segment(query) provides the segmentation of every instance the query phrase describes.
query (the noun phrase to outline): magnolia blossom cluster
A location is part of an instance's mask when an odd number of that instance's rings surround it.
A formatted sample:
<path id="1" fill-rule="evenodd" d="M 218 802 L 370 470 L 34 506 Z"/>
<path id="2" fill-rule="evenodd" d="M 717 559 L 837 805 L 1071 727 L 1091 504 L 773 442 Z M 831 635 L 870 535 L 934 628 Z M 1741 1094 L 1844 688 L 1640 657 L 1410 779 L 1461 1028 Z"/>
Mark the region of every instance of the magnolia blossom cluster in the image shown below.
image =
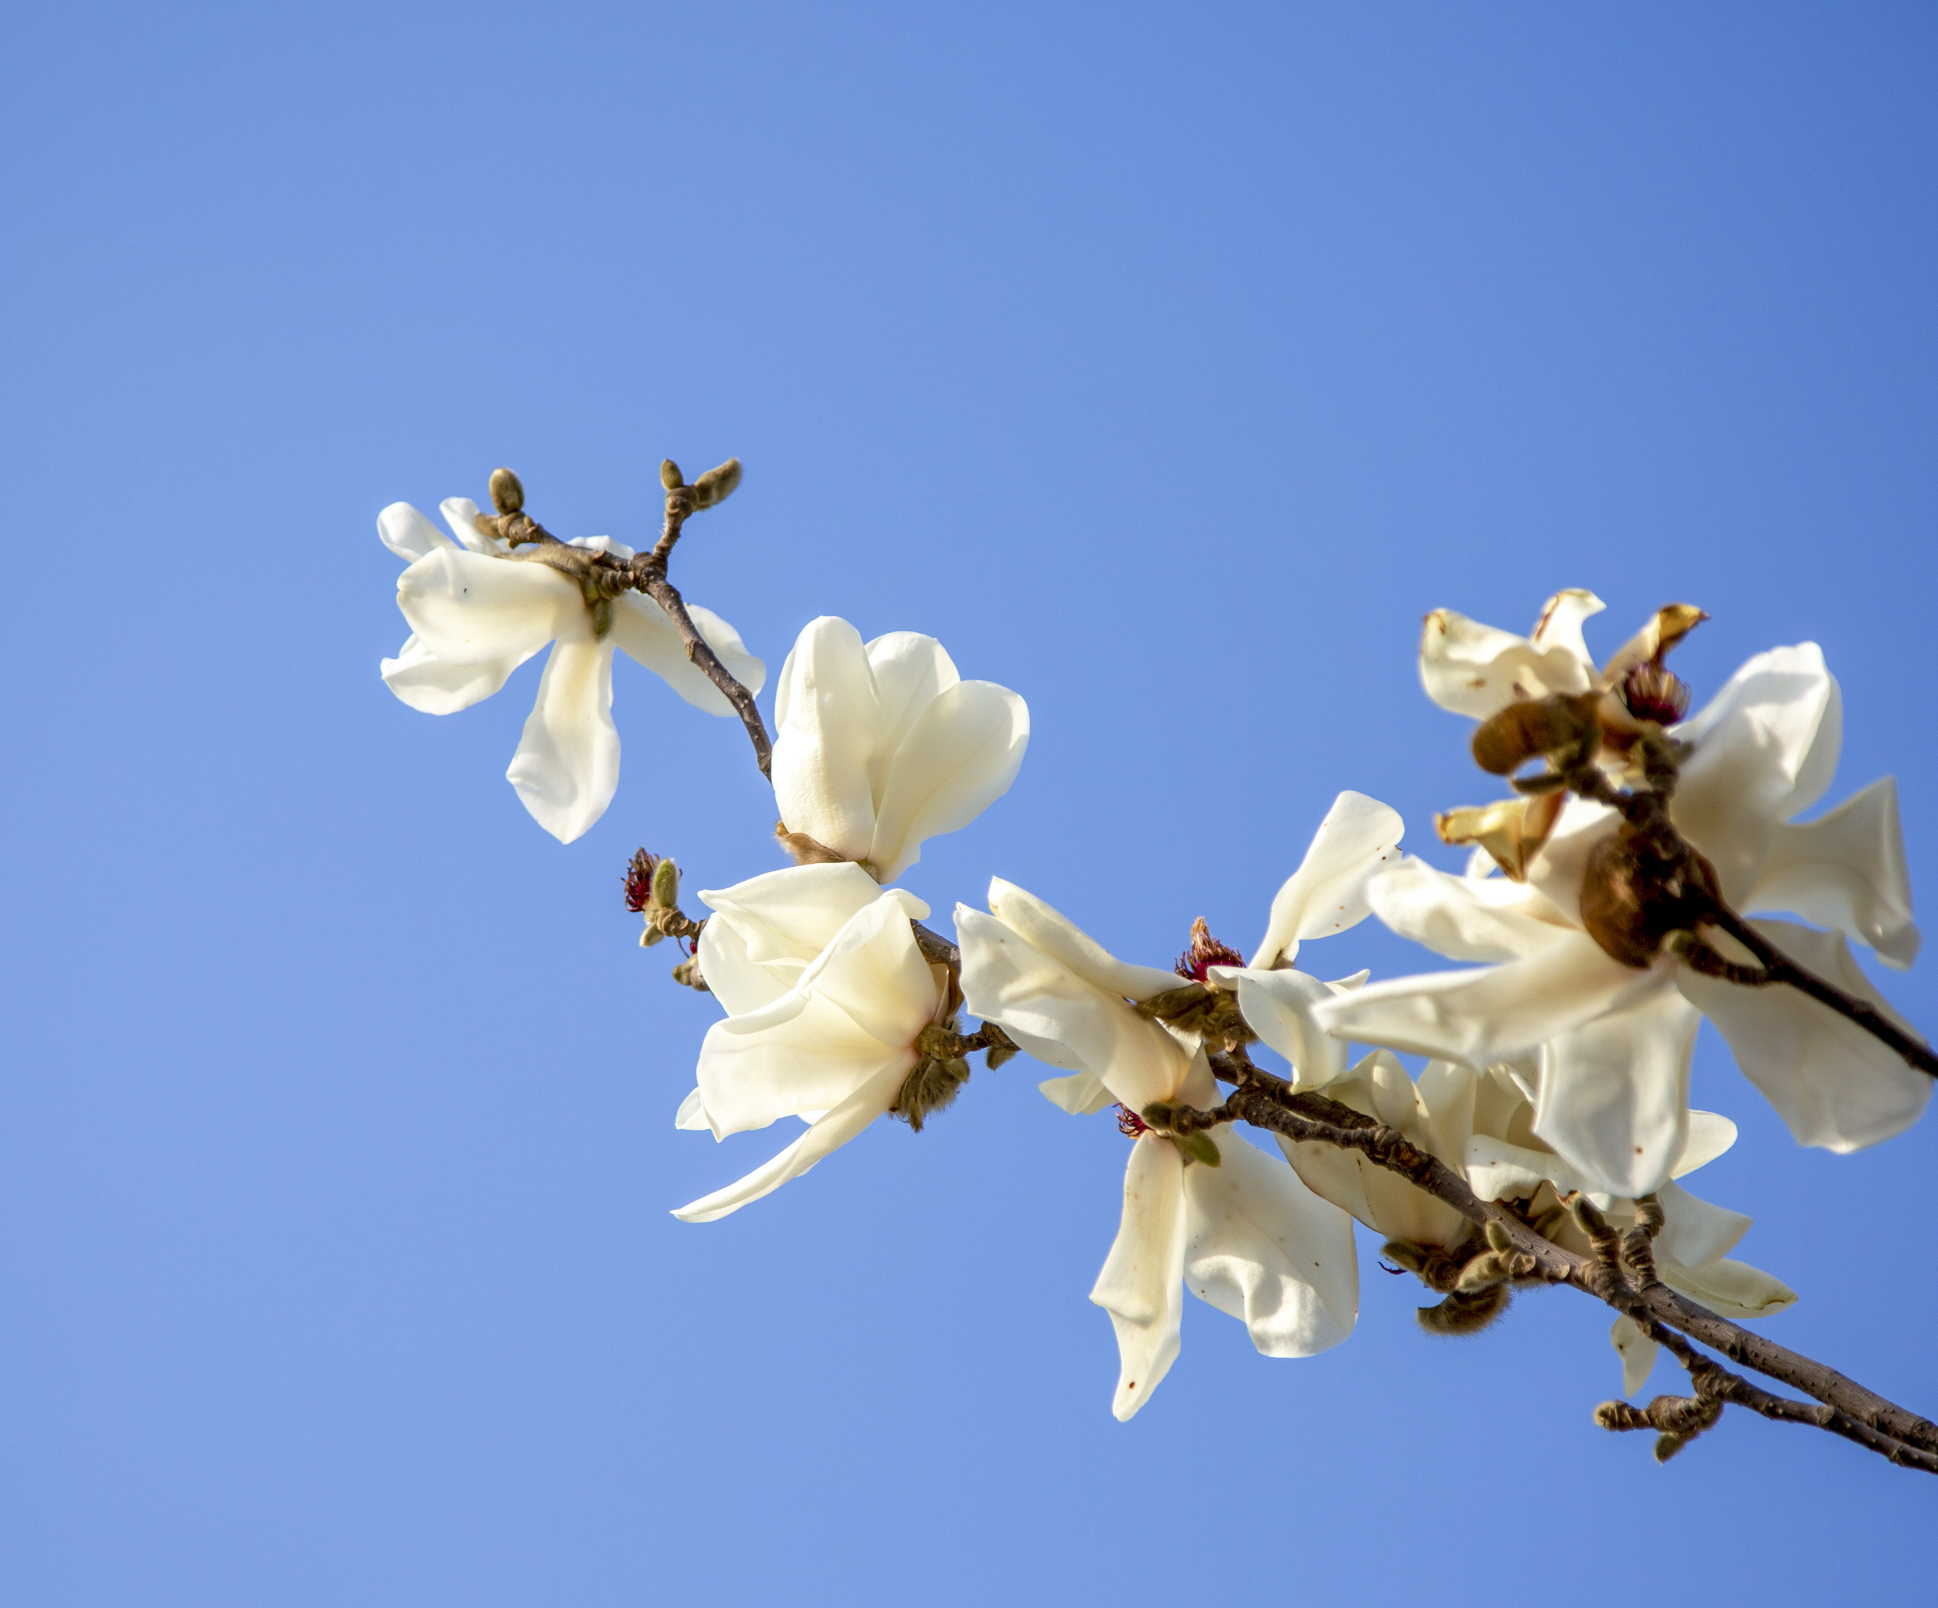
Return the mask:
<path id="1" fill-rule="evenodd" d="M 1020 1049 L 1055 1071 L 1039 1088 L 1063 1114 L 1114 1120 L 1125 1137 L 1121 1216 L 1089 1297 L 1111 1317 L 1120 1363 L 1112 1410 L 1126 1420 L 1148 1401 L 1179 1354 L 1185 1291 L 1240 1321 L 1266 1356 L 1308 1357 L 1349 1337 L 1359 1307 L 1354 1221 L 1447 1297 L 1423 1321 L 1452 1333 L 1486 1320 L 1506 1294 L 1454 1282 L 1483 1243 L 1463 1213 L 1355 1150 L 1173 1121 L 1218 1106 L 1235 1056 L 1268 1055 L 1283 1087 L 1375 1120 L 1561 1246 L 1589 1252 L 1571 1202 L 1586 1201 L 1615 1229 L 1647 1222 L 1660 1281 L 1719 1315 L 1761 1319 L 1797 1299 L 1778 1278 L 1729 1257 L 1751 1220 L 1693 1195 L 1680 1182 L 1735 1142 L 1734 1124 L 1688 1103 L 1692 1054 L 1704 1015 L 1801 1143 L 1846 1152 L 1899 1134 L 1922 1113 L 1933 1081 L 1851 1020 L 1791 987 L 1749 986 L 1671 943 L 1641 956 L 1613 953 L 1583 906 L 1623 820 L 1618 800 L 1538 782 L 1511 797 L 1441 816 L 1442 839 L 1475 847 L 1463 871 L 1401 853 L 1401 816 L 1359 792 L 1341 792 L 1275 896 L 1260 888 L 1263 934 L 1248 960 L 1198 927 L 1175 967 L 1122 960 L 1043 898 L 999 878 L 953 913 L 954 943 L 926 927 L 930 906 L 897 885 L 931 837 L 966 827 L 1010 788 L 1029 742 L 1028 708 L 1009 688 L 962 678 L 940 642 L 910 631 L 866 639 L 844 619 L 809 622 L 784 661 L 775 695 L 771 778 L 787 864 L 697 896 L 710 914 L 696 925 L 653 894 L 647 933 L 698 931 L 685 979 L 711 992 L 725 1014 L 707 1031 L 677 1126 L 722 1140 L 790 1118 L 803 1126 L 758 1166 L 675 1212 L 694 1223 L 721 1218 L 799 1178 L 884 1116 L 920 1125 L 949 1106 L 979 1051 L 992 1067 Z M 1562 698 L 1616 735 L 1591 757 L 1610 789 L 1633 783 L 1650 754 L 1674 757 L 1671 818 L 1728 905 L 1785 952 L 1896 1023 L 1848 945 L 1905 968 L 1918 953 L 1893 783 L 1886 777 L 1815 818 L 1839 757 L 1841 698 L 1814 644 L 1758 653 L 1693 717 L 1665 655 L 1703 616 L 1674 605 L 1600 666 L 1582 636 L 1600 601 L 1578 590 L 1557 595 L 1525 639 L 1442 610 L 1427 617 L 1419 671 L 1433 701 L 1480 723 Z M 628 594 L 603 614 L 567 575 L 505 545 L 467 500 L 442 504 L 455 542 L 403 503 L 379 516 L 384 544 L 408 562 L 397 595 L 412 634 L 381 675 L 413 709 L 448 714 L 487 697 L 543 645 L 553 644 L 509 777 L 533 818 L 564 842 L 583 834 L 611 802 L 619 773 L 610 666 L 618 647 L 710 714 L 734 713 L 654 601 Z M 1371 916 L 1464 968 L 1377 980 L 1302 970 L 1309 946 Z M 730 625 L 697 607 L 691 619 L 735 679 L 758 692 L 765 672 Z M 1628 1394 L 1647 1380 L 1656 1344 L 1627 1316 L 1612 1334 Z M 1704 936 L 1730 966 L 1754 958 L 1725 934 Z M 630 551 L 601 537 L 583 545 L 625 559 Z M 1393 1052 L 1427 1058 L 1412 1074 Z"/>

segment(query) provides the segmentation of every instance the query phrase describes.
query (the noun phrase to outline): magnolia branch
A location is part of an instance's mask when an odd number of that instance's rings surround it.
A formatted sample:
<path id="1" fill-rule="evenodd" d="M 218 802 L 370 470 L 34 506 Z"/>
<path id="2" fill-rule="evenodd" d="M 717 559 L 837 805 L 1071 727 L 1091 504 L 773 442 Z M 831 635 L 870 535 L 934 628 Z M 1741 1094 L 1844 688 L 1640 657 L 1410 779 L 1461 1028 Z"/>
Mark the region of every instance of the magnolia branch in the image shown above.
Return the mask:
<path id="1" fill-rule="evenodd" d="M 718 505 L 738 486 L 742 471 L 738 459 L 731 459 L 687 485 L 671 459 L 662 463 L 661 476 L 665 491 L 665 510 L 661 536 L 652 549 L 626 560 L 562 543 L 523 510 L 523 488 L 511 471 L 500 469 L 491 477 L 491 494 L 498 513 L 495 530 L 510 546 L 535 545 L 542 549 L 538 559 L 578 580 L 596 614 L 600 604 L 629 590 L 645 593 L 660 605 L 680 634 L 686 657 L 722 692 L 739 716 L 747 732 L 763 777 L 771 775 L 771 742 L 751 691 L 730 673 L 692 621 L 680 593 L 667 577 L 668 562 L 686 521 L 693 513 Z"/>
<path id="2" fill-rule="evenodd" d="M 1498 1203 L 1484 1202 L 1444 1163 L 1409 1143 L 1397 1130 L 1318 1094 L 1297 1092 L 1242 1058 L 1220 1053 L 1210 1059 L 1219 1078 L 1237 1085 L 1221 1107 L 1201 1112 L 1175 1106 L 1155 1113 L 1171 1131 L 1190 1134 L 1234 1119 L 1297 1140 L 1354 1150 L 1452 1207 L 1479 1228 L 1516 1281 L 1570 1285 L 1607 1303 L 1676 1355 L 1688 1370 L 1697 1393 L 1694 1398 L 1658 1398 L 1647 1410 L 1607 1403 L 1597 1420 L 1612 1429 L 1655 1428 L 1678 1445 L 1710 1425 L 1724 1403 L 1735 1404 L 1777 1421 L 1812 1425 L 1851 1440 L 1901 1466 L 1938 1474 L 1938 1428 L 1833 1370 L 1765 1339 L 1684 1298 L 1656 1280 L 1646 1244 L 1615 1236 L 1583 1198 L 1574 1207 L 1598 1248 L 1595 1258 L 1580 1258 L 1536 1233 L 1528 1224 Z M 1773 1395 L 1696 1351 L 1683 1336 L 1700 1341 L 1741 1366 L 1805 1393 L 1821 1404 L 1815 1407 Z"/>

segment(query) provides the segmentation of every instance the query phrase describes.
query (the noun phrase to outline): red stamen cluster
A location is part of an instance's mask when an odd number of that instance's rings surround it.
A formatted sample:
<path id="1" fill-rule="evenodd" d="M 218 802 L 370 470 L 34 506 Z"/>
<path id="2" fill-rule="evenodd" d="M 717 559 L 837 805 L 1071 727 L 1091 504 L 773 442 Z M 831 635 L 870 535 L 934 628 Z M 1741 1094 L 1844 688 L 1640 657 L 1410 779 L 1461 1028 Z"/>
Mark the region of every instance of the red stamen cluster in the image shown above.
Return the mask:
<path id="1" fill-rule="evenodd" d="M 652 886 L 657 857 L 642 848 L 636 852 L 629 863 L 624 882 L 626 908 L 633 913 L 642 913 L 652 899 Z"/>
<path id="2" fill-rule="evenodd" d="M 1629 712 L 1638 719 L 1654 721 L 1665 726 L 1676 724 L 1686 716 L 1691 699 L 1691 688 L 1663 666 L 1655 661 L 1646 661 L 1630 669 L 1622 684 L 1621 697 Z"/>
<path id="3" fill-rule="evenodd" d="M 1127 1137 L 1135 1138 L 1151 1130 L 1149 1125 L 1137 1114 L 1120 1103 L 1117 1107 L 1117 1123 L 1120 1132 Z"/>
<path id="4" fill-rule="evenodd" d="M 1206 982 L 1208 968 L 1212 966 L 1244 966 L 1244 960 L 1241 954 L 1211 936 L 1204 918 L 1200 917 L 1193 923 L 1191 945 L 1177 960 L 1174 969 L 1180 977 L 1199 982 Z"/>

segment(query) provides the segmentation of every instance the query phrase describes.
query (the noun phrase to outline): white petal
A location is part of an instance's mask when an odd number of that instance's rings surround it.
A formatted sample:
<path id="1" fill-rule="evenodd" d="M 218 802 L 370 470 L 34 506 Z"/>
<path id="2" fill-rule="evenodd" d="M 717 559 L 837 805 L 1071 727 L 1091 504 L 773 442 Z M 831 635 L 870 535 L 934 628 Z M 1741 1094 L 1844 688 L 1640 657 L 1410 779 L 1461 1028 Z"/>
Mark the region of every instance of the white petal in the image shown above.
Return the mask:
<path id="1" fill-rule="evenodd" d="M 414 630 L 439 658 L 453 664 L 479 664 L 508 658 L 523 659 L 554 638 L 591 638 L 590 620 L 577 584 L 544 565 L 476 554 L 445 546 L 414 562 L 399 578 L 398 604 Z"/>
<path id="2" fill-rule="evenodd" d="M 870 767 L 871 794 L 879 802 L 886 789 L 888 764 L 918 717 L 939 694 L 961 681 L 955 666 L 937 639 L 912 632 L 893 632 L 867 642 L 865 650 L 874 684 L 881 723 L 879 745 Z"/>
<path id="3" fill-rule="evenodd" d="M 440 716 L 465 709 L 500 690 L 509 675 L 531 655 L 470 665 L 451 665 L 436 657 L 414 632 L 406 641 L 396 658 L 380 661 L 380 676 L 395 695 L 414 710 Z"/>
<path id="4" fill-rule="evenodd" d="M 1760 877 L 1743 904 L 1746 910 L 1791 911 L 1818 925 L 1836 928 L 1873 947 L 1885 963 L 1903 970 L 1916 958 L 1922 938 L 1912 920 L 1911 899 L 1895 780 L 1886 776 L 1811 823 L 1800 825 L 1785 822 L 1775 825 Z"/>
<path id="5" fill-rule="evenodd" d="M 678 1209 L 672 1214 L 686 1222 L 714 1221 L 810 1170 L 818 1161 L 853 1138 L 894 1103 L 906 1070 L 891 1067 L 857 1089 L 850 1097 L 815 1121 L 808 1131 L 769 1162 L 732 1185 Z"/>
<path id="6" fill-rule="evenodd" d="M 708 713 L 729 718 L 737 713 L 728 699 L 688 658 L 676 627 L 654 599 L 628 592 L 612 600 L 611 641 L 631 658 L 661 677 L 688 703 Z M 709 611 L 689 604 L 688 615 L 728 672 L 754 693 L 764 682 L 764 663 L 746 652 L 737 630 Z"/>
<path id="7" fill-rule="evenodd" d="M 1620 966 L 1584 933 L 1572 933 L 1534 955 L 1500 966 L 1388 980 L 1313 1006 L 1315 1018 L 1325 1030 L 1345 1039 L 1459 1061 L 1477 1068 L 1521 1055 L 1555 1036 L 1661 986 L 1662 975 Z"/>
<path id="8" fill-rule="evenodd" d="M 889 1045 L 869 1034 L 830 1001 L 808 998 L 791 1014 L 780 1001 L 774 1010 L 715 1023 L 705 1035 L 697 1067 L 697 1080 L 716 1133 L 730 1134 L 765 1126 L 785 1116 L 833 1109 L 887 1070 L 898 1069 L 905 1077 L 917 1058 L 906 1045 Z"/>
<path id="9" fill-rule="evenodd" d="M 1222 1161 L 1216 1169 L 1198 1164 L 1183 1169 L 1187 1222 L 1184 1282 L 1193 1293 L 1220 1310 L 1245 1322 L 1257 1350 L 1270 1357 L 1310 1357 L 1348 1338 L 1356 1320 L 1359 1285 L 1349 1217 L 1311 1192 L 1285 1162 L 1261 1152 L 1234 1130 L 1219 1129 L 1216 1135 Z"/>
<path id="10" fill-rule="evenodd" d="M 791 831 L 805 834 L 842 856 L 859 861 L 868 855 L 874 832 L 874 803 L 869 770 L 882 742 L 882 721 L 867 656 L 858 632 L 845 620 L 822 616 L 806 626 L 784 663 L 776 695 L 776 736 L 771 759 L 772 778 L 783 821 Z"/>
<path id="11" fill-rule="evenodd" d="M 696 1086 L 683 1100 L 676 1115 L 676 1128 L 682 1130 L 711 1130 L 718 1141 L 722 1136 L 714 1126 L 707 1112 L 702 1091 Z"/>
<path id="12" fill-rule="evenodd" d="M 535 704 L 506 775 L 533 818 L 562 842 L 574 841 L 600 819 L 617 789 L 621 748 L 611 716 L 611 645 L 589 640 L 557 642 L 546 664 Z"/>
<path id="13" fill-rule="evenodd" d="M 1452 959 L 1474 962 L 1504 962 L 1531 954 L 1573 929 L 1557 908 L 1534 887 L 1499 877 L 1476 878 L 1450 875 L 1413 856 L 1373 877 L 1366 892 L 1372 909 L 1390 929 Z"/>
<path id="14" fill-rule="evenodd" d="M 415 561 L 436 548 L 451 546 L 451 541 L 414 507 L 406 502 L 396 502 L 382 510 L 377 521 L 380 539 L 389 550 L 408 561 Z"/>
<path id="15" fill-rule="evenodd" d="M 1683 1151 L 1687 1135 L 1687 1087 L 1699 1017 L 1673 987 L 1661 986 L 1639 1001 L 1559 1034 L 1539 1051 L 1540 1091 L 1533 1132 L 1590 1179 L 1595 1190 L 1635 1198 L 1662 1186 Z"/>
<path id="16" fill-rule="evenodd" d="M 988 895 L 990 912 L 1029 943 L 1048 954 L 1092 986 L 1113 997 L 1142 1000 L 1181 986 L 1182 981 L 1175 972 L 1120 962 L 1054 908 L 1022 889 L 999 878 L 992 878 Z"/>
<path id="17" fill-rule="evenodd" d="M 1659 1351 L 1659 1344 L 1644 1334 L 1634 1320 L 1625 1315 L 1616 1321 L 1611 1334 L 1611 1341 L 1622 1361 L 1623 1373 L 1623 1396 L 1633 1397 L 1647 1383 Z"/>
<path id="18" fill-rule="evenodd" d="M 1664 1284 L 1726 1318 L 1741 1320 L 1773 1315 L 1795 1304 L 1797 1294 L 1777 1278 L 1750 1265 L 1725 1258 L 1697 1270 L 1688 1269 L 1666 1257 L 1657 1256 L 1658 1270 Z"/>
<path id="19" fill-rule="evenodd" d="M 1738 1134 L 1737 1126 L 1732 1120 L 1719 1114 L 1692 1108 L 1689 1113 L 1689 1132 L 1682 1152 L 1672 1170 L 1671 1176 L 1678 1178 L 1696 1170 L 1725 1153 L 1733 1146 Z"/>
<path id="20" fill-rule="evenodd" d="M 1581 627 L 1587 619 L 1603 611 L 1606 605 L 1591 592 L 1583 589 L 1569 589 L 1556 594 L 1547 601 L 1530 637 L 1531 646 L 1544 654 L 1559 649 L 1592 671 L 1593 660 L 1585 644 Z"/>
<path id="21" fill-rule="evenodd" d="M 1390 807 L 1361 793 L 1341 791 L 1317 830 L 1300 865 L 1274 897 L 1266 934 L 1250 964 L 1267 969 L 1296 955 L 1300 940 L 1335 934 L 1359 923 L 1369 912 L 1365 889 L 1368 879 L 1384 865 L 1397 863 L 1397 845 L 1405 832 L 1402 818 Z"/>
<path id="22" fill-rule="evenodd" d="M 512 551 L 501 538 L 488 534 L 478 527 L 479 507 L 473 500 L 466 498 L 447 498 L 440 503 L 440 510 L 460 544 L 467 550 L 482 554 L 507 555 Z"/>
<path id="23" fill-rule="evenodd" d="M 1658 1250 L 1688 1269 L 1698 1269 L 1722 1258 L 1740 1241 L 1754 1221 L 1746 1215 L 1720 1208 L 1693 1195 L 1674 1182 L 1662 1184 L 1657 1196 L 1666 1220 L 1654 1243 Z"/>
<path id="24" fill-rule="evenodd" d="M 898 899 L 886 894 L 856 914 L 804 971 L 797 986 L 800 991 L 833 1003 L 874 1039 L 894 1047 L 910 1047 L 919 1031 L 934 1019 L 939 1003 L 936 977 L 915 942 L 908 914 Z"/>
<path id="25" fill-rule="evenodd" d="M 1552 1185 L 1562 1195 L 1577 1190 L 1601 1194 L 1596 1182 L 1565 1159 L 1544 1148 L 1514 1144 L 1490 1134 L 1475 1133 L 1467 1142 L 1462 1165 L 1470 1187 L 1480 1200 L 1529 1199 L 1544 1182 Z"/>
<path id="26" fill-rule="evenodd" d="M 1039 1091 L 1052 1103 L 1068 1113 L 1076 1115 L 1092 1115 L 1107 1109 L 1116 1101 L 1099 1077 L 1087 1072 L 1079 1072 L 1064 1077 L 1046 1080 L 1038 1084 Z"/>
<path id="27" fill-rule="evenodd" d="M 1186 1226 L 1181 1157 L 1171 1141 L 1149 1134 L 1134 1141 L 1126 1171 L 1120 1229 L 1089 1298 L 1109 1312 L 1120 1351 L 1120 1376 L 1113 1401 L 1112 1412 L 1121 1422 L 1135 1415 L 1165 1375 L 1179 1352 Z"/>
<path id="28" fill-rule="evenodd" d="M 704 904 L 742 931 L 751 958 L 757 962 L 813 960 L 854 916 L 883 896 L 881 887 L 860 866 L 849 861 L 789 867 L 750 878 L 723 890 L 703 890 L 697 895 Z M 897 890 L 896 896 L 917 920 L 929 915 L 928 906 Z"/>
<path id="29" fill-rule="evenodd" d="M 923 708 L 890 758 L 867 858 L 891 881 L 919 859 L 924 840 L 965 826 L 1008 790 L 1021 765 L 1030 732 L 1027 706 L 1017 694 L 987 681 L 967 681 L 945 689 Z"/>
<path id="30" fill-rule="evenodd" d="M 1347 1052 L 1345 1043 L 1325 1033 L 1311 1016 L 1312 1005 L 1335 996 L 1335 990 L 1322 980 L 1290 968 L 1266 971 L 1249 968 L 1211 967 L 1211 979 L 1234 989 L 1242 1017 L 1262 1041 L 1292 1064 L 1292 1087 L 1299 1090 L 1320 1088 L 1346 1074 Z"/>
<path id="31" fill-rule="evenodd" d="M 1909 1129 L 1930 1099 L 1933 1080 L 1845 1019 L 1788 986 L 1751 988 L 1684 970 L 1677 972 L 1677 986 L 1720 1029 L 1741 1067 L 1777 1109 L 1800 1143 L 1848 1153 Z M 1857 967 L 1841 935 L 1759 918 L 1750 923 L 1792 958 L 1826 981 L 1871 1003 L 1893 1021 L 1903 1023 Z"/>
<path id="32" fill-rule="evenodd" d="M 1000 1023 L 1024 1050 L 1053 1067 L 1096 1074 L 1116 1099 L 1138 1112 L 1154 1101 L 1174 1098 L 1183 1085 L 1191 1062 L 1180 1042 L 1156 1023 L 1138 1016 L 1122 999 L 1097 988 L 991 916 L 958 905 L 956 925 L 962 952 L 961 982 L 969 1012 Z"/>
<path id="33" fill-rule="evenodd" d="M 1516 700 L 1539 698 L 1555 692 L 1580 693 L 1590 689 L 1595 668 L 1571 643 L 1559 643 L 1544 653 L 1525 639 L 1479 623 L 1444 608 L 1426 616 L 1420 648 L 1420 672 L 1423 685 L 1432 701 L 1451 711 L 1484 719 Z"/>
<path id="34" fill-rule="evenodd" d="M 1755 884 L 1777 822 L 1791 818 L 1819 798 L 1830 783 L 1841 735 L 1841 704 L 1838 689 L 1814 643 L 1762 653 L 1749 660 L 1701 713 L 1674 729 L 1676 738 L 1694 745 L 1684 762 L 1670 813 L 1686 836 L 1715 866 L 1727 898 L 1739 906 Z"/>
<path id="35" fill-rule="evenodd" d="M 698 944 L 699 972 L 711 992 L 731 1017 L 757 1012 L 791 991 L 806 963 L 802 961 L 762 963 L 751 958 L 747 940 L 741 929 L 727 918 L 718 916 L 705 921 Z"/>

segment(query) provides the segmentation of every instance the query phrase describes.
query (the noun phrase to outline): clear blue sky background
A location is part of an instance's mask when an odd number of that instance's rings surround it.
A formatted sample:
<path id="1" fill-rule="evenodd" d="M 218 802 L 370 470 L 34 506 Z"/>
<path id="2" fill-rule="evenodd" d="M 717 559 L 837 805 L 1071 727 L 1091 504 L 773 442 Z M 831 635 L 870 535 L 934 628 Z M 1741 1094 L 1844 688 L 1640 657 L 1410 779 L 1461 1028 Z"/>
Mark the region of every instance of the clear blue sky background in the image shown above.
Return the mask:
<path id="1" fill-rule="evenodd" d="M 554 530 L 637 539 L 656 521 L 656 462 L 746 461 L 745 488 L 681 547 L 678 578 L 777 666 L 812 615 L 938 634 L 963 668 L 1028 696 L 1035 742 L 1014 792 L 906 879 L 944 912 L 998 872 L 1047 896 L 1123 955 L 1164 963 L 1197 914 L 1246 947 L 1333 792 L 1355 786 L 1402 808 L 1421 847 L 1434 809 L 1491 795 L 1414 679 L 1418 617 L 1443 604 L 1522 630 L 1551 590 L 1586 584 L 1612 605 L 1590 642 L 1611 649 L 1659 602 L 1687 598 L 1714 614 L 1677 662 L 1702 695 L 1763 646 L 1821 641 L 1849 700 L 1840 795 L 1894 769 L 1915 873 L 1938 871 L 1938 771 L 1930 740 L 1938 18 L 1914 6 L 461 7 L 22 7 L 5 24 L 0 431 L 11 537 L 0 1196 L 0 1595 L 25 1605 L 1495 1601 L 1502 1590 L 1600 1606 L 1655 1588 L 1801 1603 L 1928 1582 L 1932 1486 L 1828 1437 L 1735 1417 L 1667 1469 L 1588 1419 L 1618 1383 L 1603 1312 L 1565 1292 L 1527 1298 L 1485 1339 L 1436 1343 L 1410 1321 L 1422 1292 L 1367 1265 L 1359 1335 L 1314 1362 L 1260 1360 L 1237 1324 L 1190 1302 L 1182 1360 L 1141 1418 L 1114 1423 L 1111 1327 L 1084 1298 L 1114 1231 L 1123 1151 L 1113 1127 L 1051 1110 L 1019 1060 L 919 1136 L 884 1123 L 803 1182 L 717 1226 L 681 1226 L 666 1209 L 739 1175 L 785 1136 L 713 1143 L 671 1127 L 712 1002 L 674 988 L 616 896 L 634 846 L 673 852 L 709 887 L 772 867 L 771 806 L 739 736 L 620 664 L 621 795 L 596 830 L 564 850 L 533 826 L 502 779 L 537 677 L 446 721 L 403 708 L 375 674 L 405 635 L 373 516 L 395 498 L 429 509 L 511 463 Z M 1742 1251 L 1804 1294 L 1769 1332 L 1920 1408 L 1938 1410 L 1928 1204 L 1938 1129 L 1847 1160 L 1798 1151 L 1706 1031 L 1695 1094 L 1744 1130 L 1697 1190 L 1759 1219 Z M 1310 954 L 1329 973 L 1428 961 L 1370 927 Z M 1927 1030 L 1938 1026 L 1931 964 L 1886 986 Z"/>

